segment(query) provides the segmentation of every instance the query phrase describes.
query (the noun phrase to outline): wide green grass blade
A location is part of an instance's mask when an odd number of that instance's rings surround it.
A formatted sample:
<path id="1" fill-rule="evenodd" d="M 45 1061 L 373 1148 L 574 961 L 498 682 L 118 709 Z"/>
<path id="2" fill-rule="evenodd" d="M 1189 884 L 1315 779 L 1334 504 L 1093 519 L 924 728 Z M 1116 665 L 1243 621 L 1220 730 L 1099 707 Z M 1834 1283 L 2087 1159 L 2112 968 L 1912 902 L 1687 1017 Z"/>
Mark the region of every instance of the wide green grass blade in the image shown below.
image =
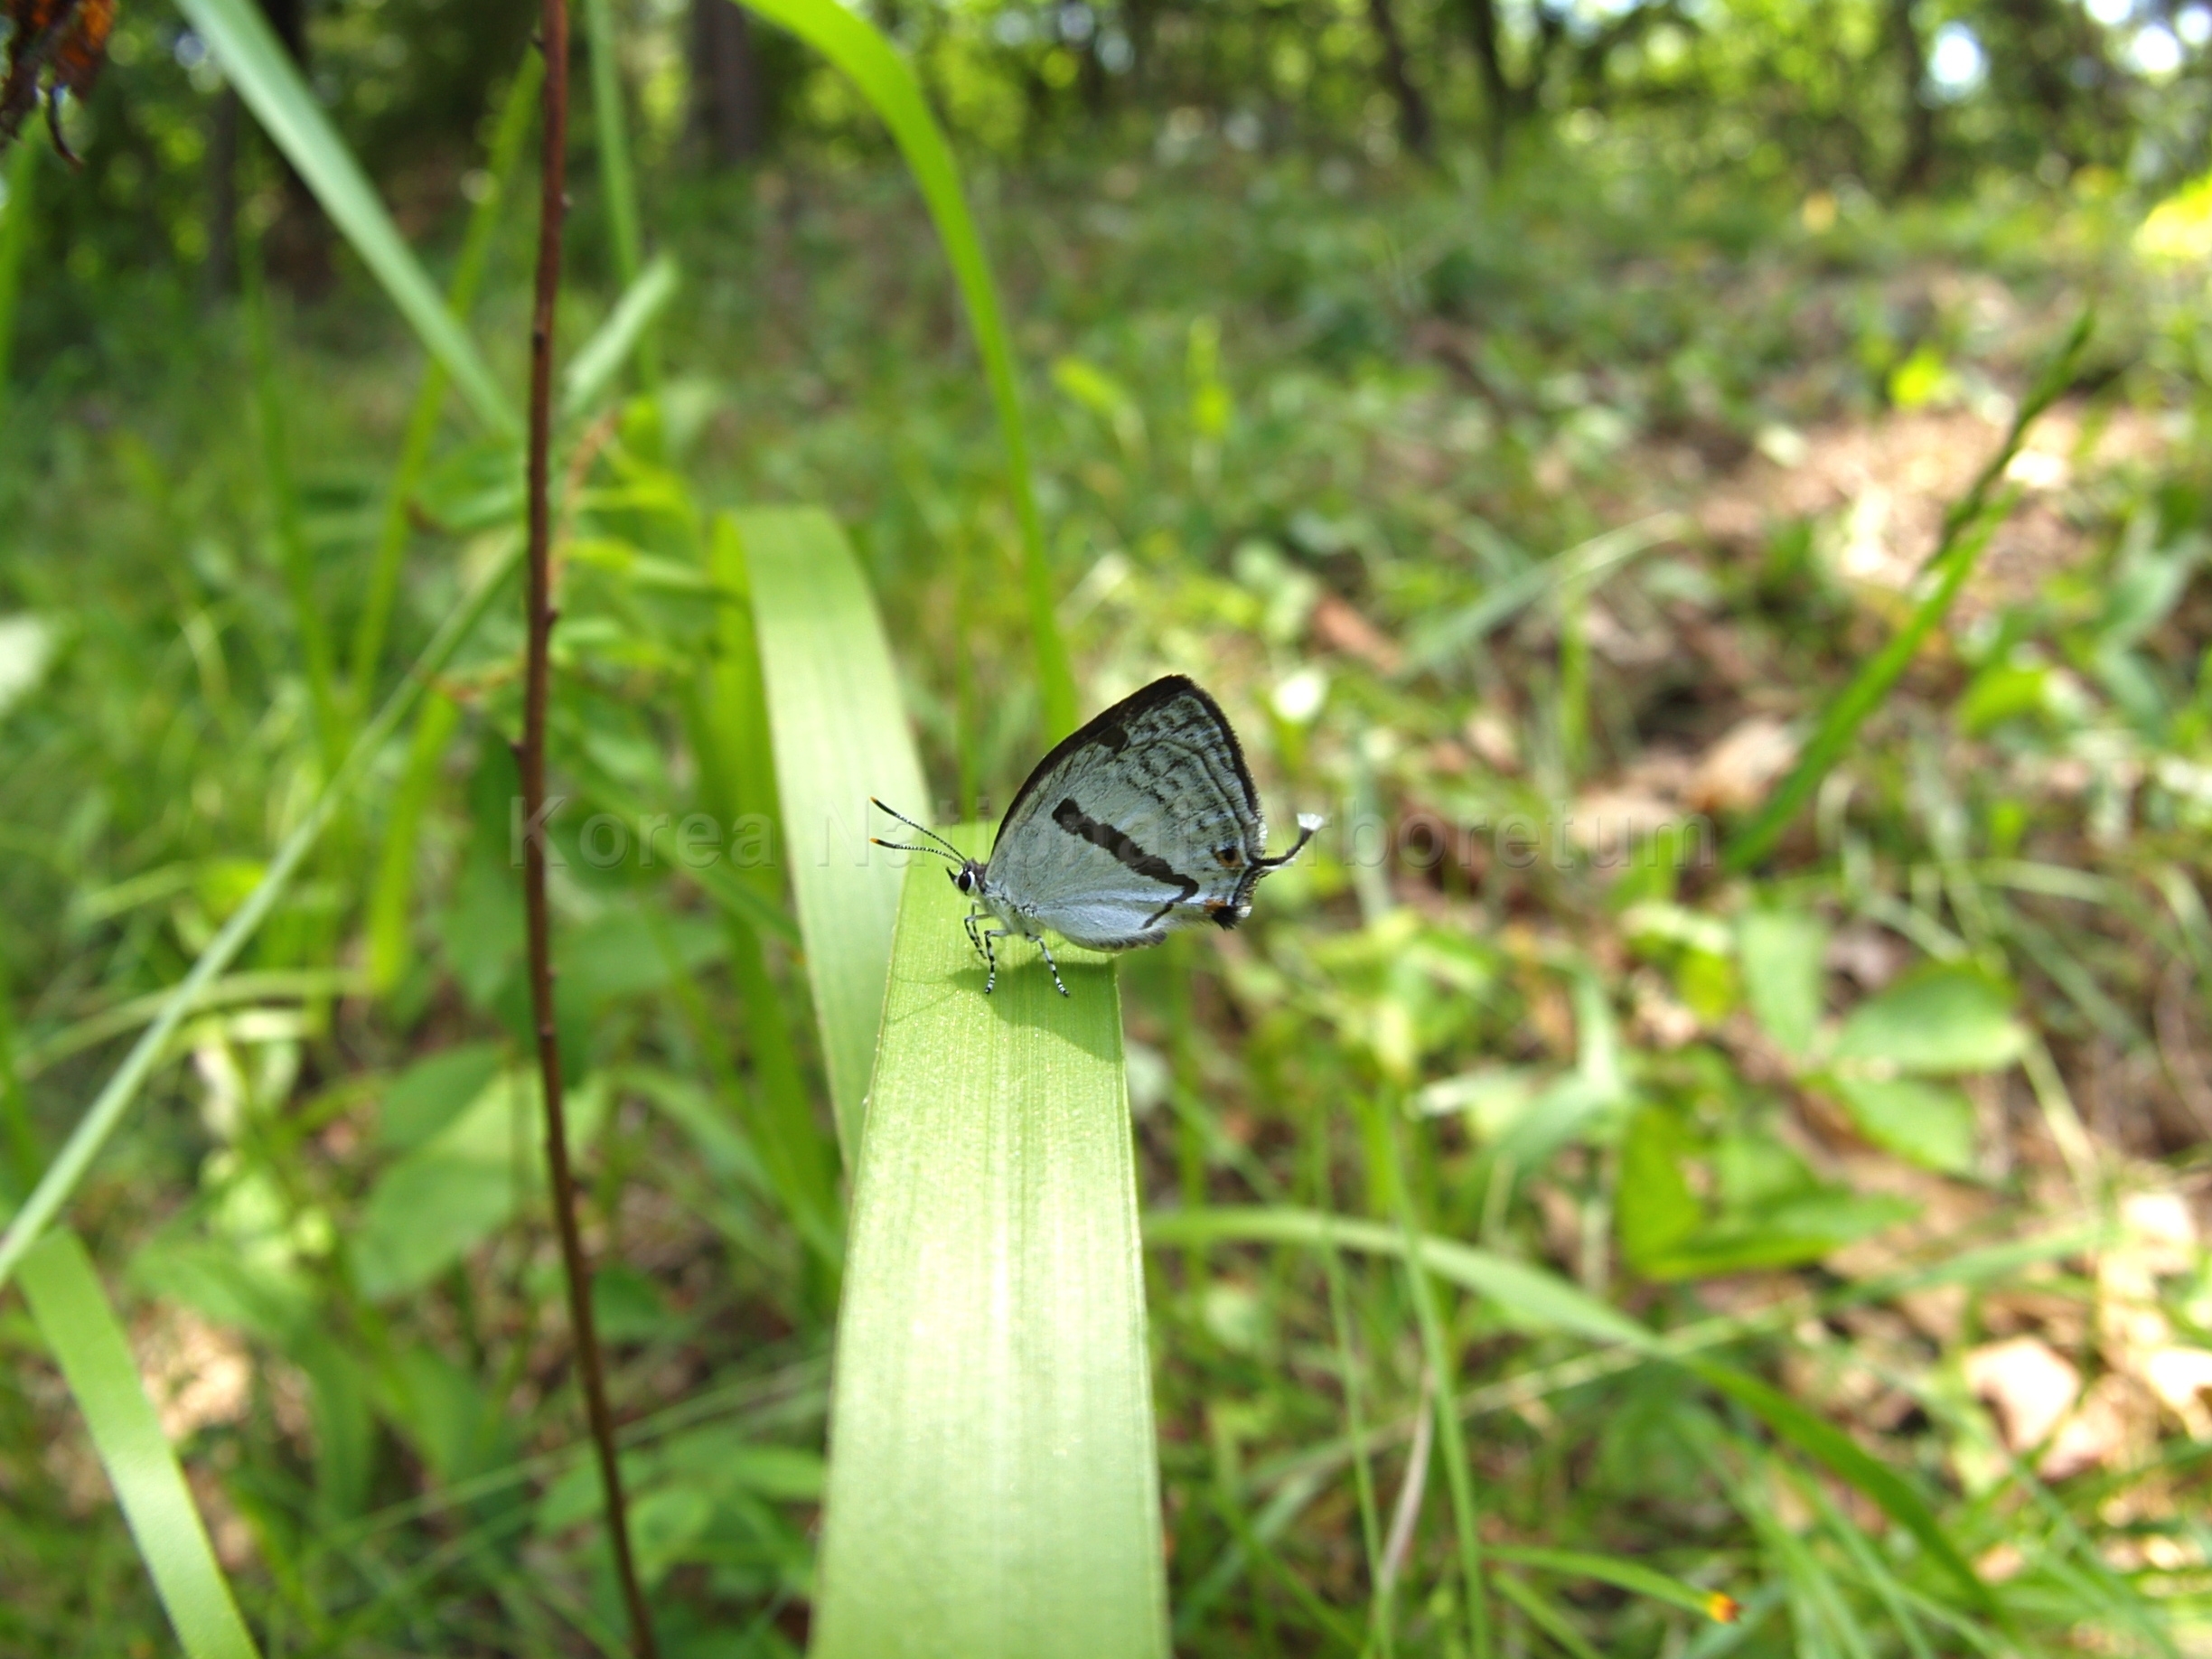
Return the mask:
<path id="1" fill-rule="evenodd" d="M 194 30 L 208 44 L 225 74 L 431 353 L 443 365 L 480 420 L 497 433 L 520 436 L 520 420 L 467 334 L 445 305 L 253 0 L 178 0 Z"/>
<path id="2" fill-rule="evenodd" d="M 930 816 L 923 773 L 902 705 L 890 651 L 872 596 L 842 530 L 825 511 L 808 508 L 745 511 L 733 516 L 750 584 L 783 816 L 784 860 L 792 880 L 839 1139 L 848 1167 L 855 1156 L 873 1064 L 902 875 L 893 858 L 868 844 L 873 824 L 872 794 L 920 820 Z"/>
<path id="3" fill-rule="evenodd" d="M 165 1610 L 189 1659 L 255 1659 L 258 1652 L 222 1573 L 174 1454 L 166 1440 L 117 1318 L 81 1242 L 67 1230 L 47 1235 L 23 1261 L 20 1280 L 34 1320 L 61 1370 Z"/>
<path id="4" fill-rule="evenodd" d="M 1047 745 L 1072 731 L 1077 723 L 1077 694 L 1067 650 L 1058 624 L 1054 588 L 1034 487 L 1012 350 L 982 245 L 962 192 L 956 162 L 911 66 L 862 15 L 834 0 L 742 0 L 750 9 L 799 36 L 848 76 L 893 135 L 927 205 L 961 293 L 995 403 L 1024 549 L 1025 574 L 1043 720 Z"/>
<path id="5" fill-rule="evenodd" d="M 473 632 L 516 566 L 522 548 L 518 540 L 487 570 L 478 586 L 448 616 L 408 675 L 361 733 L 307 812 L 273 855 L 256 886 L 167 996 L 167 999 L 91 1104 L 37 1186 L 0 1237 L 0 1286 L 5 1283 L 24 1254 L 68 1200 L 133 1103 L 180 1026 L 268 916 L 342 801 L 359 782 L 431 681 Z"/>
<path id="6" fill-rule="evenodd" d="M 1059 997 L 1034 947 L 1010 944 L 992 997 L 961 923 L 966 903 L 929 861 L 916 860 L 900 913 L 873 1095 L 862 1139 L 834 1374 L 830 1463 L 813 1652 L 822 1659 L 1165 1656 L 1165 1581 L 1135 1188 L 1116 980 L 1110 960 L 1070 948 L 1056 952 L 1070 996 Z M 980 851 L 987 832 L 970 826 L 955 841 Z"/>

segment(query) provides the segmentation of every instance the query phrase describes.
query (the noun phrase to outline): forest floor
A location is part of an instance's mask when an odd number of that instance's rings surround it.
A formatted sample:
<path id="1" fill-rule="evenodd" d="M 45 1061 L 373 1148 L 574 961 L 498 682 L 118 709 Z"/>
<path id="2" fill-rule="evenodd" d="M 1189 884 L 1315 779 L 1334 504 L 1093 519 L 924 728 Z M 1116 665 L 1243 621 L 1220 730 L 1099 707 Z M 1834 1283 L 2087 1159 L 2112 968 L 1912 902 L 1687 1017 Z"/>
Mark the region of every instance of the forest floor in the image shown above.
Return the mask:
<path id="1" fill-rule="evenodd" d="M 1588 1342 L 1467 1297 L 1448 1309 L 1507 1653 L 2212 1652 L 2212 583 L 2203 267 L 2160 262 L 2131 240 L 2139 210 L 2095 188 L 1893 210 L 1817 191 L 1802 201 L 1660 178 L 1573 157 L 1490 191 L 1339 163 L 1149 163 L 979 186 L 1026 371 L 1040 486 L 1088 708 L 1170 670 L 1220 697 L 1251 750 L 1270 808 L 1337 820 L 1243 931 L 1124 968 L 1142 1200 L 1150 1214 L 1204 1205 L 1392 1216 L 1386 1173 L 1401 1148 L 1422 1223 L 1538 1265 L 1771 1381 L 1816 1421 L 1795 1439 L 1681 1371 L 1593 1357 Z M 584 1517 L 548 1230 L 510 1187 L 417 1215 L 399 1208 L 426 1150 L 479 1112 L 515 1061 L 511 894 L 501 895 L 511 637 L 491 642 L 446 687 L 457 713 L 408 745 L 245 967 L 260 975 L 194 1025 L 78 1213 L 131 1300 L 138 1354 L 271 1652 L 556 1653 L 605 1648 L 617 1622 Z M 168 343 L 20 356 L 0 540 L 0 878 L 23 1110 L 11 1157 L 52 1148 L 133 1026 L 234 905 L 322 764 L 282 557 L 291 512 L 331 638 L 351 639 L 409 393 L 391 329 L 353 298 L 279 308 L 277 395 L 296 486 L 269 484 L 234 318 Z M 789 169 L 695 204 L 669 241 L 684 296 L 663 330 L 665 468 L 611 418 L 581 467 L 558 759 L 675 802 L 696 783 L 683 689 L 709 644 L 680 605 L 607 574 L 698 555 L 668 524 L 764 501 L 820 501 L 849 527 L 874 577 L 941 797 L 957 810 L 1006 801 L 1038 749 L 1013 520 L 958 310 L 904 185 L 864 173 Z M 618 1405 L 645 1439 L 640 1499 L 667 1529 L 651 1548 L 673 1652 L 787 1652 L 802 1642 L 834 1299 L 713 1121 L 734 1075 L 701 1046 L 747 1027 L 699 892 L 661 872 L 567 895 L 607 1127 L 595 1156 Z M 1277 1245 L 1158 1249 L 1149 1284 L 1180 1651 L 1449 1653 L 1463 1628 L 1443 1480 L 1425 1431 L 1432 1386 L 1402 1279 Z M 166 1638 L 104 1484 L 33 1330 L 0 1311 L 0 1650 L 150 1652 Z M 2000 482 L 2007 507 L 1955 604 L 1770 855 L 1740 869 L 1727 852 L 1804 751 L 1822 713 L 1907 617 L 1948 511 L 1997 451 L 2014 411 L 2085 302 L 2096 328 L 2069 390 L 2028 433 Z M 417 530 L 397 632 L 417 642 L 507 528 L 497 447 L 455 428 L 410 509 Z M 1744 1602 L 1720 1626 L 1511 1550 L 1579 1551 L 1655 1566 Z M 479 320 L 519 366 L 523 260 L 518 220 Z M 1905 1474 L 1902 1500 L 1814 1430 Z M 375 986 L 375 930 L 398 926 L 404 961 Z M 585 285 L 572 302 L 576 339 L 614 304 Z"/>

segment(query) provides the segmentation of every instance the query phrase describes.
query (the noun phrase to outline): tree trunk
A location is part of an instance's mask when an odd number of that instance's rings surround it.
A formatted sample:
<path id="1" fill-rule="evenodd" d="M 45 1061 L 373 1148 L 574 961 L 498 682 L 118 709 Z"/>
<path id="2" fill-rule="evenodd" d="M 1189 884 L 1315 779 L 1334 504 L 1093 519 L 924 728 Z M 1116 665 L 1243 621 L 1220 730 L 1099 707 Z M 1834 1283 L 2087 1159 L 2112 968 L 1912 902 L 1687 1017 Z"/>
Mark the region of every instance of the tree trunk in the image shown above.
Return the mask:
<path id="1" fill-rule="evenodd" d="M 1889 25 L 1901 80 L 1904 123 L 1904 146 L 1895 177 L 1894 190 L 1900 196 L 1925 192 L 1931 181 L 1936 159 L 1936 111 L 1926 96 L 1927 65 L 1926 46 L 1914 14 L 1914 0 L 1889 0 Z"/>
<path id="2" fill-rule="evenodd" d="M 1382 67 L 1385 86 L 1397 102 L 1401 139 L 1407 149 L 1425 160 L 1432 151 L 1432 129 L 1429 109 L 1418 87 L 1411 79 L 1407 56 L 1390 0 L 1368 0 L 1369 14 L 1382 49 Z"/>
<path id="3" fill-rule="evenodd" d="M 227 87 L 218 94 L 212 112 L 207 153 L 209 222 L 203 281 L 209 297 L 229 294 L 236 290 L 238 276 L 237 232 L 239 139 L 241 131 L 241 105 L 235 90 Z"/>
<path id="4" fill-rule="evenodd" d="M 764 126 L 757 55 L 753 46 L 750 14 L 729 0 L 692 0 L 691 117 L 694 133 L 711 166 L 734 166 L 756 158 L 764 147 Z"/>
<path id="5" fill-rule="evenodd" d="M 240 203 L 241 171 L 248 154 L 241 106 L 235 91 L 227 88 L 219 94 L 213 109 L 207 153 L 209 232 L 205 279 L 211 294 L 234 293 L 238 279 L 238 218 Z M 331 274 L 328 228 L 313 191 L 280 152 L 277 158 L 285 198 L 283 211 L 268 235 L 265 263 L 297 290 L 313 293 L 326 286 Z M 307 0 L 259 0 L 260 8 L 273 33 L 305 78 L 310 68 Z"/>
<path id="6" fill-rule="evenodd" d="M 1484 132 L 1486 150 L 1494 172 L 1502 160 L 1514 98 L 1504 70 L 1501 52 L 1499 19 L 1495 0 L 1466 0 L 1467 17 L 1482 86 Z"/>

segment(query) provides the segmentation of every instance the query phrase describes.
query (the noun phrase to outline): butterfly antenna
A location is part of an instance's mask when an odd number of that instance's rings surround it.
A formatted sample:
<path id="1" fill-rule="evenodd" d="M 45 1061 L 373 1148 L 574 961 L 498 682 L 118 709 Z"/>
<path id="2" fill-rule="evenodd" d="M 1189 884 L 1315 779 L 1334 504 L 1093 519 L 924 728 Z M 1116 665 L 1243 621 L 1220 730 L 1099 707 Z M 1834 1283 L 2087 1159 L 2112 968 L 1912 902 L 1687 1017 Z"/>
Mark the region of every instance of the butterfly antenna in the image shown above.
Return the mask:
<path id="1" fill-rule="evenodd" d="M 1274 858 L 1254 860 L 1260 867 L 1267 869 L 1278 868 L 1292 861 L 1326 820 L 1318 814 L 1301 813 L 1298 815 L 1298 837 L 1285 853 Z"/>
<path id="2" fill-rule="evenodd" d="M 871 803 L 885 813 L 939 843 L 936 847 L 889 842 L 879 838 L 870 837 L 872 843 L 891 849 L 914 851 L 945 858 L 956 865 L 965 865 L 967 859 L 943 838 L 924 825 L 920 824 L 892 809 L 878 799 L 871 798 Z"/>

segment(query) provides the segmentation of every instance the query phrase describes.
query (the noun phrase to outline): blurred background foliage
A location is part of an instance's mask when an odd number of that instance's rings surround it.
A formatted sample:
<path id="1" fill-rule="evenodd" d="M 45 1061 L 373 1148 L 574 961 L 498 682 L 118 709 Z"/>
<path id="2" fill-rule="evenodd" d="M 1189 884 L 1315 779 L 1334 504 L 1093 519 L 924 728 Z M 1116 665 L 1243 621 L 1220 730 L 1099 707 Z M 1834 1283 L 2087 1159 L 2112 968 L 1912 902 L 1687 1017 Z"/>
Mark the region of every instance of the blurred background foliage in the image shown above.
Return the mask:
<path id="1" fill-rule="evenodd" d="M 1541 1308 L 1455 1294 L 1441 1313 L 1468 1429 L 1498 1651 L 1694 1655 L 2203 1651 L 2212 1454 L 2212 7 L 2168 0 L 874 0 L 968 165 L 1022 359 L 1040 497 L 1087 711 L 1171 669 L 1214 689 L 1252 750 L 1273 818 L 1317 807 L 1339 827 L 1274 880 L 1248 930 L 1128 959 L 1131 1089 L 1178 1645 L 1183 1651 L 1459 1653 L 1467 1636 L 1455 1517 L 1420 1403 L 1440 1384 L 1415 1294 L 1377 1240 L 1410 1223 L 1546 1268 L 1683 1341 L 1757 1367 L 1813 1423 L 1715 1395 Z M 783 1653 L 803 1645 L 839 1267 L 820 1061 L 787 941 L 757 915 L 782 899 L 773 859 L 731 893 L 680 856 L 676 823 L 695 810 L 730 830 L 772 801 L 716 514 L 748 503 L 820 501 L 853 532 L 891 629 L 942 815 L 989 815 L 1042 749 L 1012 510 L 986 389 L 912 184 L 853 90 L 789 38 L 719 0 L 615 0 L 612 80 L 580 73 L 565 341 L 570 352 L 616 310 L 624 270 L 591 89 L 623 98 L 649 240 L 680 283 L 633 375 L 578 393 L 567 428 L 556 769 L 580 801 L 631 827 L 615 859 L 572 838 L 561 914 L 565 1039 L 623 1416 L 636 1426 L 640 1551 L 681 1654 Z M 398 322 L 178 15 L 127 3 L 67 171 L 34 135 L 12 159 L 0 214 L 0 1195 L 11 1207 L 148 1008 L 236 908 L 366 712 L 470 578 L 510 547 L 519 502 L 512 449 L 453 408 L 391 495 L 420 366 Z M 220 993 L 183 1031 L 147 1110 L 115 1144 L 76 1219 L 96 1242 L 196 1494 L 268 1652 L 585 1653 L 620 1645 L 575 1455 L 551 1237 L 511 1126 L 530 1109 L 509 810 L 519 626 L 501 614 L 438 686 Z M 526 343 L 529 171 L 502 173 L 494 138 L 534 9 L 513 0 L 266 0 L 328 113 L 442 280 L 474 219 L 486 260 L 464 310 L 518 387 Z M 155 1652 L 168 1639 L 43 1352 L 16 1303 L 0 1304 L 0 1650 Z M 1904 618 L 1939 526 L 2085 302 L 2097 327 L 2066 394 L 2003 470 L 2008 513 L 1954 605 L 1768 859 L 1723 869 L 1823 710 Z M 1727 1591 L 1747 1604 L 1732 1627 L 1528 1551 L 1580 1551 Z M 1967 1595 L 1887 1488 L 1814 1431 L 1824 1424 L 1906 1474 L 1913 1504 L 2000 1598 Z"/>

